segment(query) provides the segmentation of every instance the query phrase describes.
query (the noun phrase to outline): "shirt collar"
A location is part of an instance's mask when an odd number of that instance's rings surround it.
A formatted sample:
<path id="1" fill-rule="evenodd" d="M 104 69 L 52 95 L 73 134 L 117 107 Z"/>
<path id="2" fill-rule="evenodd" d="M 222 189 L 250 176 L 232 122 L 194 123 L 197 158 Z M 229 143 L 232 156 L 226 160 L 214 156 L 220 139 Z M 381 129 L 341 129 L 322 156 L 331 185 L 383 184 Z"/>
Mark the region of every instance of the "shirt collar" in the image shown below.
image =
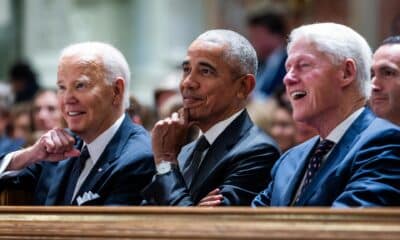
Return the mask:
<path id="1" fill-rule="evenodd" d="M 235 113 L 228 118 L 217 123 L 204 133 L 205 137 L 211 146 L 213 143 L 220 134 L 225 130 L 227 126 L 237 118 L 244 110 L 244 109 L 241 110 Z M 202 131 L 200 135 L 200 136 L 203 135 Z"/>
<path id="2" fill-rule="evenodd" d="M 326 139 L 330 140 L 334 142 L 337 144 L 351 125 L 357 118 L 362 112 L 365 108 L 366 107 L 362 107 L 354 112 L 329 133 Z"/>
<path id="3" fill-rule="evenodd" d="M 84 145 L 87 145 L 90 156 L 90 158 L 93 164 L 94 165 L 97 161 L 107 145 L 120 127 L 125 116 L 125 114 L 123 114 L 106 130 L 102 133 L 89 144 L 84 143 Z"/>

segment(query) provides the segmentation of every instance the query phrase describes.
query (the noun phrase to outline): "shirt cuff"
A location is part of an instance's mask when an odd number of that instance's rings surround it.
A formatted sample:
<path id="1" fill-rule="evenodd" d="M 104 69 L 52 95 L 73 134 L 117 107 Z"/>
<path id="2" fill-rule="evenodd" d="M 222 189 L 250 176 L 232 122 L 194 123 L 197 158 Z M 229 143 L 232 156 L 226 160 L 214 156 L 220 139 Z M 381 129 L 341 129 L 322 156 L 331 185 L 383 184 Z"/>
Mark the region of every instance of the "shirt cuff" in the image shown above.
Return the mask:
<path id="1" fill-rule="evenodd" d="M 0 179 L 13 177 L 18 175 L 22 170 L 19 170 L 5 171 L 13 158 L 15 154 L 15 152 L 12 152 L 8 154 L 1 160 L 0 165 Z"/>

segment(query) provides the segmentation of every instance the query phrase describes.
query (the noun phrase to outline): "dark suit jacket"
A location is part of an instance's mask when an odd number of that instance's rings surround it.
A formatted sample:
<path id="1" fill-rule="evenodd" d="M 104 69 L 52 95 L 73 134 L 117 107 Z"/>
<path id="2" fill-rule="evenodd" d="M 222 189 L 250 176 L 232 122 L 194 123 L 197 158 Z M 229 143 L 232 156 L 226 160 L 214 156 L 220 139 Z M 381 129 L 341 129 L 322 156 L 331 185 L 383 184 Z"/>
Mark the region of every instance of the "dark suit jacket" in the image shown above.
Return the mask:
<path id="1" fill-rule="evenodd" d="M 279 157 L 279 151 L 272 139 L 267 136 L 258 128 L 253 124 L 248 115 L 247 111 L 244 111 L 221 133 L 210 147 L 199 168 L 192 181 L 191 186 L 186 186 L 184 179 L 180 170 L 176 168 L 174 171 L 161 175 L 156 175 L 151 184 L 147 187 L 143 193 L 146 199 L 149 204 L 186 206 L 195 205 L 211 191 L 218 187 L 223 197 L 222 205 L 250 205 L 252 198 L 265 187 L 270 178 L 269 172 L 274 163 Z M 184 147 L 178 157 L 179 165 L 183 169 L 192 154 L 195 143 L 193 142 Z"/>
<path id="2" fill-rule="evenodd" d="M 150 182 L 155 170 L 150 141 L 148 134 L 142 127 L 132 123 L 128 117 L 125 117 L 122 124 L 105 149 L 81 187 L 71 205 L 77 205 L 76 198 L 90 191 L 94 194 L 98 194 L 100 197 L 84 203 L 84 205 L 137 205 L 143 200 L 139 192 Z M 28 167 L 21 172 L 17 177 L 9 179 L 1 179 L 0 184 L 10 186 L 10 184 L 23 189 L 34 190 L 35 205 L 58 205 L 62 204 L 69 174 L 71 173 L 74 157 L 55 163 L 45 161 Z M 77 145 L 82 145 L 82 141 L 79 140 Z"/>
<path id="3" fill-rule="evenodd" d="M 312 181 L 304 190 L 297 205 L 302 206 L 330 206 L 335 207 L 366 206 L 381 206 L 400 205 L 400 128 L 382 119 L 378 118 L 367 108 L 362 113 L 353 123 L 329 155 L 325 162 L 314 176 Z M 308 141 L 290 150 L 279 159 L 272 171 L 272 180 L 267 189 L 258 195 L 253 202 L 252 206 L 289 206 L 295 195 L 304 173 L 310 154 L 317 143 L 319 137 L 314 137 Z"/>

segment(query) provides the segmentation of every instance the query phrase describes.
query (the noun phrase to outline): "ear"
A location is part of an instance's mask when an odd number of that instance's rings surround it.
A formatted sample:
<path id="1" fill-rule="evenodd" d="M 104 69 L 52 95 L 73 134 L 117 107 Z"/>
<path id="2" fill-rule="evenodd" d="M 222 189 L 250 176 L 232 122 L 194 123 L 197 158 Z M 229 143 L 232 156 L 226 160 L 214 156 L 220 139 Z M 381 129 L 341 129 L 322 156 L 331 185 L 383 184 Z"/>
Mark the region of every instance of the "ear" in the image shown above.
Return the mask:
<path id="1" fill-rule="evenodd" d="M 345 87 L 349 85 L 354 81 L 356 80 L 357 67 L 355 61 L 352 59 L 346 59 L 344 63 L 343 70 L 340 82 L 340 86 L 343 87 Z"/>
<path id="2" fill-rule="evenodd" d="M 253 90 L 256 82 L 255 77 L 253 74 L 247 74 L 245 75 L 236 80 L 239 81 L 239 89 L 237 93 L 237 97 L 240 99 L 247 99 L 247 98 Z"/>
<path id="3" fill-rule="evenodd" d="M 125 89 L 125 84 L 124 80 L 120 77 L 119 77 L 114 81 L 113 86 L 113 104 L 116 105 L 122 104 L 124 91 Z"/>

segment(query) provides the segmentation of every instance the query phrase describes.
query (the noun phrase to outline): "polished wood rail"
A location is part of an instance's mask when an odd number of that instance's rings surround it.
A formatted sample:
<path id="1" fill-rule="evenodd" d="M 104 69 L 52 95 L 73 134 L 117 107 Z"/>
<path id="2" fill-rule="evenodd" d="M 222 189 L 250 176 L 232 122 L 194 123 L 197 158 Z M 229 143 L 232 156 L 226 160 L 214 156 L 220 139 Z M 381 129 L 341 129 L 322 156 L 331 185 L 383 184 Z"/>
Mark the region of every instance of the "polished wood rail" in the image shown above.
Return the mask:
<path id="1" fill-rule="evenodd" d="M 239 207 L 212 208 L 146 207 L 44 207 L 2 206 L 0 210 L 0 239 L 139 239 L 265 239 L 390 239 L 400 239 L 400 208 L 357 209 L 301 208 L 260 208 L 256 209 Z"/>

